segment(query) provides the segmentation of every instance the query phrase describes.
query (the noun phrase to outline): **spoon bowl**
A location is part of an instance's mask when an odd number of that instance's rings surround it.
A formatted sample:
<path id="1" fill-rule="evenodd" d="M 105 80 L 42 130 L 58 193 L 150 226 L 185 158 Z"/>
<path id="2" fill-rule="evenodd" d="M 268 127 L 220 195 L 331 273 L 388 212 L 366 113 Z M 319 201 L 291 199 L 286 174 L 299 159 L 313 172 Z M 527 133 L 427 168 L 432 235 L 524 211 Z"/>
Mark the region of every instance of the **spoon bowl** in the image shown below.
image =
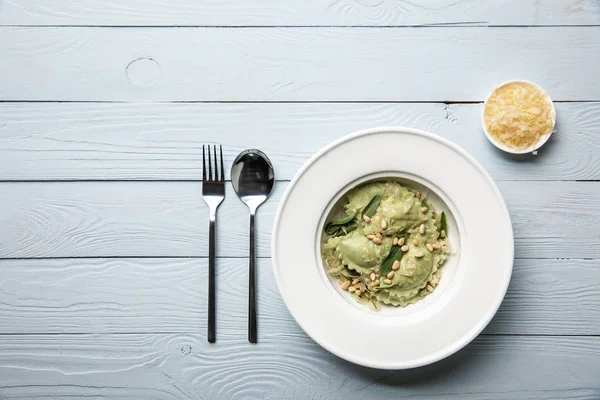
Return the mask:
<path id="1" fill-rule="evenodd" d="M 251 212 L 256 210 L 269 196 L 274 185 L 274 170 L 271 162 L 267 156 L 261 151 L 256 149 L 251 149 L 244 151 L 237 156 L 233 163 L 231 171 L 231 179 L 234 190 L 240 199 L 250 208 Z"/>

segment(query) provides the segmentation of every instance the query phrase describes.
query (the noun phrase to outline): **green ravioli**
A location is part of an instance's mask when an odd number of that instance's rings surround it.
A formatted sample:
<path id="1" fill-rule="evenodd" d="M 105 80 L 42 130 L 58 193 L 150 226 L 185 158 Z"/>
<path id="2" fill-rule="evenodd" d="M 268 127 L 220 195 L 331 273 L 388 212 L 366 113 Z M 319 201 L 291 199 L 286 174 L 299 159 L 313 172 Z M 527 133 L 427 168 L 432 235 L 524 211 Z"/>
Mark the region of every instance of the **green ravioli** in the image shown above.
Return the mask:
<path id="1" fill-rule="evenodd" d="M 377 308 L 382 304 L 397 306 L 406 306 L 414 303 L 428 295 L 435 287 L 440 278 L 440 269 L 449 254 L 447 240 L 440 237 L 440 222 L 447 232 L 446 215 L 437 214 L 430 202 L 422 198 L 416 191 L 406 187 L 393 180 L 382 180 L 363 184 L 349 191 L 345 197 L 342 205 L 333 210 L 327 221 L 324 241 L 322 245 L 322 258 L 328 273 L 336 278 L 344 290 L 348 290 L 357 301 L 370 304 Z M 331 222 L 338 221 L 348 215 L 355 215 L 353 230 L 341 233 L 331 229 Z M 391 251 L 398 238 L 401 242 Z M 382 265 L 385 261 L 383 275 L 380 276 Z M 390 268 L 393 263 L 395 269 Z"/>

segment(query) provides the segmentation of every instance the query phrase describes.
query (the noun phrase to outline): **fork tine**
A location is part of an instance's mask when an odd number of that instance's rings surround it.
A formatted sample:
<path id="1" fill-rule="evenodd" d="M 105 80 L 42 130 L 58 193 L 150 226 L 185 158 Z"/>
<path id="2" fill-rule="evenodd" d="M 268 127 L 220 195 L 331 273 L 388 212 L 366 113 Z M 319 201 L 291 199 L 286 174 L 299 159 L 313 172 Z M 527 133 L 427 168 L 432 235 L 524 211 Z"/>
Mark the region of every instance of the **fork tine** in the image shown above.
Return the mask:
<path id="1" fill-rule="evenodd" d="M 211 181 L 213 180 L 212 175 L 211 157 L 210 146 L 207 146 L 208 152 L 208 180 Z"/>
<path id="2" fill-rule="evenodd" d="M 224 176 L 223 156 L 223 154 L 222 145 L 220 145 L 220 153 L 221 171 L 221 181 L 225 181 Z"/>
<path id="3" fill-rule="evenodd" d="M 219 180 L 218 163 L 217 156 L 217 152 L 216 145 L 213 146 L 214 152 L 214 165 L 215 171 L 214 180 L 217 181 Z"/>
<path id="4" fill-rule="evenodd" d="M 205 151 L 205 146 L 203 145 L 202 151 L 203 149 L 202 160 L 203 161 L 202 168 L 202 172 L 203 182 L 207 180 L 206 173 L 206 168 Z"/>

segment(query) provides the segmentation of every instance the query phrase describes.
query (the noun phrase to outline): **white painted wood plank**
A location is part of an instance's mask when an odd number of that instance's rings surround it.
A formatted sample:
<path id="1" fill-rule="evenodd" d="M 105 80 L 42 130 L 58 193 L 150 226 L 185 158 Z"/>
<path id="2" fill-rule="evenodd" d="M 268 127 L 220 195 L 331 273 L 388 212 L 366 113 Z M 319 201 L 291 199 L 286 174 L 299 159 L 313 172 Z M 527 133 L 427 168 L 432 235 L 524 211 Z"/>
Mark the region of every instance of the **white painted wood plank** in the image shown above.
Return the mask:
<path id="1" fill-rule="evenodd" d="M 359 104 L 339 103 L 325 104 L 265 103 L 238 104 L 226 103 L 169 103 L 147 104 L 65 103 L 0 103 L 0 180 L 83 180 L 90 179 L 111 180 L 198 180 L 201 176 L 201 146 L 215 140 L 224 145 L 227 169 L 237 154 L 245 148 L 260 148 L 272 158 L 279 179 L 291 179 L 303 163 L 323 146 L 351 132 L 375 126 L 405 126 L 427 130 L 453 141 L 474 155 L 496 180 L 600 180 L 600 103 L 557 103 L 558 125 L 551 141 L 535 156 L 531 155 L 511 158 L 488 143 L 480 127 L 480 104 Z"/>
<path id="2" fill-rule="evenodd" d="M 554 100 L 600 100 L 600 82 L 597 78 L 597 66 L 600 62 L 600 27 L 492 28 L 465 28 L 445 27 L 413 29 L 324 28 L 259 28 L 237 29 L 205 28 L 158 29 L 146 28 L 26 28 L 2 27 L 0 31 L 0 76 L 11 77 L 0 81 L 0 100 L 163 101 L 176 100 L 221 101 L 316 101 L 481 101 L 496 84 L 514 78 L 533 80 L 545 87 Z"/>
<path id="3" fill-rule="evenodd" d="M 529 260 L 515 260 L 511 282 L 505 299 L 497 314 L 484 332 L 492 334 L 513 334 L 582 335 L 598 335 L 598 328 L 600 324 L 600 290 L 595 282 L 600 282 L 600 260 Z"/>
<path id="4" fill-rule="evenodd" d="M 0 260 L 0 334 L 93 333 L 139 333 L 152 332 L 175 333 L 205 333 L 207 317 L 207 259 L 74 259 Z M 503 304 L 484 334 L 600 335 L 600 288 L 594 283 L 600 281 L 600 260 L 517 260 L 509 290 Z M 217 260 L 218 337 L 237 337 L 246 331 L 246 301 L 248 294 L 247 270 L 248 262 L 246 258 Z M 258 300 L 260 335 L 294 335 L 302 332 L 289 314 L 281 298 L 275 282 L 270 259 L 258 259 Z"/>
<path id="5" fill-rule="evenodd" d="M 245 400 L 254 399 L 372 399 L 497 400 L 511 398 L 588 400 L 597 398 L 600 393 L 600 337 L 480 337 L 462 351 L 448 359 L 430 366 L 414 370 L 393 372 L 363 368 L 343 361 L 328 353 L 304 335 L 273 335 L 262 338 L 258 345 L 247 344 L 243 333 L 238 337 L 208 344 L 202 335 L 156 335 L 3 336 L 0 342 L 0 395 L 4 399 L 64 398 L 175 399 Z"/>
<path id="6" fill-rule="evenodd" d="M 600 7 L 595 0 L 506 0 L 487 2 L 472 0 L 432 0 L 418 2 L 398 0 L 325 0 L 313 1 L 291 0 L 260 0 L 249 2 L 240 2 L 233 0 L 180 0 L 176 2 L 157 0 L 149 3 L 143 0 L 64 0 L 60 1 L 44 0 L 31 1 L 21 0 L 5 0 L 0 11 L 0 25 L 97 25 L 112 26 L 151 25 L 164 26 L 175 25 L 234 26 L 271 26 L 275 25 L 296 26 L 332 25 L 403 26 L 442 24 L 473 25 L 581 25 L 600 24 Z"/>
<path id="7" fill-rule="evenodd" d="M 41 257 L 207 256 L 208 212 L 201 196 L 201 184 L 197 182 L 32 182 L 0 183 L 0 258 Z M 600 225 L 589 221 L 598 213 L 600 205 L 600 184 L 595 182 L 507 182 L 498 183 L 507 202 L 514 227 L 517 258 L 600 258 Z M 228 184 L 225 200 L 219 209 L 217 253 L 221 256 L 247 256 L 247 230 L 248 212 Z M 287 183 L 278 182 L 269 201 L 259 209 L 257 220 L 257 249 L 259 257 L 268 257 L 270 253 L 270 233 L 276 209 Z"/>

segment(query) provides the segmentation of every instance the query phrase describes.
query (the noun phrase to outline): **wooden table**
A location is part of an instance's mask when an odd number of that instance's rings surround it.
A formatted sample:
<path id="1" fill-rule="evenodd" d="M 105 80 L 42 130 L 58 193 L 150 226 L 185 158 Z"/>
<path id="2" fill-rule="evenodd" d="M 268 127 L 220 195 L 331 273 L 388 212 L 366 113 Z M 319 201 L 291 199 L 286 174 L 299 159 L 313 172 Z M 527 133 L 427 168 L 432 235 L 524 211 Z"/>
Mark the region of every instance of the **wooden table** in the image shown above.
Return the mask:
<path id="1" fill-rule="evenodd" d="M 600 399 L 600 8 L 598 0 L 407 1 L 397 0 L 153 0 L 0 0 L 0 398 L 240 399 Z M 501 309 L 484 333 L 457 355 L 431 366 L 413 371 L 380 371 L 355 366 L 328 353 L 304 334 L 287 312 L 275 284 L 270 263 L 270 231 L 278 202 L 294 173 L 318 149 L 337 138 L 359 129 L 391 125 L 427 129 L 460 145 L 481 162 L 497 182 L 509 206 L 515 232 L 516 258 L 512 282 Z M 228 166 L 240 150 L 256 146 L 273 158 L 278 180 L 273 195 L 258 215 L 259 345 L 246 342 L 247 211 L 228 185 L 226 199 L 218 214 L 218 344 L 209 345 L 206 339 L 208 223 L 207 209 L 201 198 L 201 146 L 205 143 L 223 143 Z M 558 130 L 537 156 L 509 157 L 488 144 L 480 128 L 481 102 L 494 85 L 513 78 L 530 79 L 546 88 L 557 104 Z"/>

